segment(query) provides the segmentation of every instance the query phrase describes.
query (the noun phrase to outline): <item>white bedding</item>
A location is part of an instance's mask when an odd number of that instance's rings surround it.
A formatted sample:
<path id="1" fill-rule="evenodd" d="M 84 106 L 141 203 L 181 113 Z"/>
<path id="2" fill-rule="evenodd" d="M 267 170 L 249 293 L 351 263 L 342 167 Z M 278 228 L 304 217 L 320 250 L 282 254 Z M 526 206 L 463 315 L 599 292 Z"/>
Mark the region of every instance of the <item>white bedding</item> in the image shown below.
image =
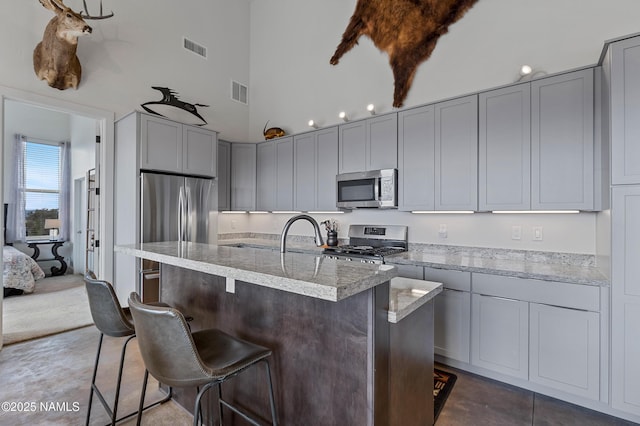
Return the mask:
<path id="1" fill-rule="evenodd" d="M 35 281 L 44 277 L 45 274 L 38 264 L 29 256 L 11 246 L 3 246 L 3 261 L 4 265 L 3 276 L 3 284 L 5 288 L 11 288 L 20 289 L 27 293 L 33 293 L 35 286 Z"/>

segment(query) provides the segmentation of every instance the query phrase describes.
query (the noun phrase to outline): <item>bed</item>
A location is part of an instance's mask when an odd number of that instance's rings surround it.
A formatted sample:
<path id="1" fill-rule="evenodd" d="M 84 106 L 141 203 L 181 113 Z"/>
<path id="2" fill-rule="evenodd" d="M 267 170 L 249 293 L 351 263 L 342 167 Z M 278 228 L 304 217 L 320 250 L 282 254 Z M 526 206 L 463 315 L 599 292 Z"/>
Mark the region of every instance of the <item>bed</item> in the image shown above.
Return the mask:
<path id="1" fill-rule="evenodd" d="M 35 286 L 35 281 L 44 277 L 45 273 L 35 261 L 29 256 L 11 246 L 3 246 L 3 262 L 4 266 L 3 273 L 3 278 L 4 294 L 12 294 L 33 293 Z"/>

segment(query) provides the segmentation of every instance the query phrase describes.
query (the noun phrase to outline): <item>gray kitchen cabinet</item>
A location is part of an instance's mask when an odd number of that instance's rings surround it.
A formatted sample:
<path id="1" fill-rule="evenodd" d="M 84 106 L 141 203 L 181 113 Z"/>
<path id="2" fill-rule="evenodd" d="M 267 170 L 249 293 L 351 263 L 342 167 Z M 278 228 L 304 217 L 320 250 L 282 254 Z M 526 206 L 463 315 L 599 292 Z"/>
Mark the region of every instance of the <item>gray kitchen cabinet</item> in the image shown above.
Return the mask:
<path id="1" fill-rule="evenodd" d="M 528 378 L 529 360 L 529 306 L 527 302 L 499 297 L 494 297 L 477 294 L 472 294 L 471 315 L 472 319 L 471 340 L 471 364 L 525 380 Z"/>
<path id="2" fill-rule="evenodd" d="M 307 211 L 331 211 L 336 210 L 336 176 L 338 172 L 338 127 L 330 127 L 294 136 L 294 210 Z"/>
<path id="3" fill-rule="evenodd" d="M 232 209 L 231 208 L 231 144 L 226 141 L 219 140 L 218 143 L 217 161 L 218 167 L 218 210 L 223 211 Z"/>
<path id="4" fill-rule="evenodd" d="M 275 150 L 276 169 L 275 178 L 275 210 L 288 211 L 293 209 L 293 181 L 294 159 L 294 152 L 293 137 L 282 137 L 274 140 Z"/>
<path id="5" fill-rule="evenodd" d="M 399 264 L 394 264 L 398 271 L 398 274 L 400 277 L 423 280 L 424 276 L 424 268 L 420 266 L 413 265 Z"/>
<path id="6" fill-rule="evenodd" d="M 472 273 L 472 364 L 489 370 L 508 375 L 584 398 L 600 400 L 601 353 L 600 340 L 601 327 L 600 320 L 600 288 L 595 286 L 536 280 L 480 273 Z"/>
<path id="7" fill-rule="evenodd" d="M 470 298 L 471 274 L 468 272 L 437 269 L 424 267 L 424 279 L 429 281 L 442 282 L 443 290 L 436 298 L 434 304 L 434 351 L 436 355 L 449 359 L 469 363 L 470 357 L 471 298 Z"/>
<path id="8" fill-rule="evenodd" d="M 640 239 L 640 185 L 613 185 L 612 192 L 611 219 L 612 225 L 611 256 L 611 395 L 612 407 L 636 415 L 640 415 L 640 348 L 640 275 L 640 247 L 638 243 Z"/>
<path id="9" fill-rule="evenodd" d="M 546 210 L 567 209 L 594 210 L 594 76 L 592 68 L 541 79 L 531 82 L 532 116 L 531 148 L 532 154 L 531 177 L 532 181 L 531 206 L 533 210 Z"/>
<path id="10" fill-rule="evenodd" d="M 429 210 L 435 210 L 435 108 L 432 104 L 421 107 L 402 111 L 398 113 L 398 209 L 402 211 Z"/>
<path id="11" fill-rule="evenodd" d="M 600 400 L 600 325 L 599 313 L 534 303 L 530 303 L 530 330 L 529 381 L 593 400 Z"/>
<path id="12" fill-rule="evenodd" d="M 435 104 L 435 210 L 467 210 L 474 211 L 478 209 L 478 110 L 478 95 L 469 96 Z"/>
<path id="13" fill-rule="evenodd" d="M 257 146 L 253 143 L 231 143 L 231 210 L 238 211 L 247 211 L 256 210 L 256 168 Z"/>
<path id="14" fill-rule="evenodd" d="M 479 178 L 479 211 L 506 210 L 531 210 L 530 194 L 531 182 L 531 116 L 530 83 L 524 83 L 479 94 L 479 162 L 478 166 Z"/>
<path id="15" fill-rule="evenodd" d="M 285 137 L 267 141 L 257 144 L 256 153 L 257 158 L 256 175 L 256 210 L 265 211 L 293 210 L 293 137 Z"/>
<path id="16" fill-rule="evenodd" d="M 274 140 L 258 143 L 256 147 L 256 209 L 262 211 L 270 211 L 275 210 L 276 202 L 276 150 Z"/>
<path id="17" fill-rule="evenodd" d="M 640 184 L 640 121 L 637 116 L 640 109 L 640 37 L 634 37 L 613 43 L 608 48 L 604 66 L 608 81 L 610 109 L 611 165 L 611 184 Z"/>
<path id="18" fill-rule="evenodd" d="M 370 170 L 398 168 L 397 151 L 397 113 L 391 113 L 351 123 L 339 125 L 339 173 L 358 172 Z"/>
<path id="19" fill-rule="evenodd" d="M 140 169 L 212 177 L 216 177 L 217 161 L 216 157 L 217 151 L 217 133 L 209 130 L 176 122 L 162 118 L 138 112 L 140 123 Z"/>

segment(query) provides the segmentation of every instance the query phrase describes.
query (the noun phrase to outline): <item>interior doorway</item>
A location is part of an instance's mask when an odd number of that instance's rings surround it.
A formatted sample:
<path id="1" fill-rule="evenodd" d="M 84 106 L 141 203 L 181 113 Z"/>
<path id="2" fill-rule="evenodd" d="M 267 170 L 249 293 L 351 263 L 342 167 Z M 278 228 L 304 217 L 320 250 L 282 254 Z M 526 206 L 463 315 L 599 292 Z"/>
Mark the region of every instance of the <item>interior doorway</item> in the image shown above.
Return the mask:
<path id="1" fill-rule="evenodd" d="M 114 114 L 108 111 L 76 104 L 15 89 L 0 86 L 0 137 L 3 149 L 7 143 L 11 143 L 14 139 L 6 135 L 7 122 L 6 117 L 6 106 L 7 102 L 69 114 L 75 119 L 92 121 L 92 134 L 90 138 L 91 150 L 84 153 L 95 159 L 95 167 L 103 171 L 97 175 L 98 184 L 100 188 L 99 205 L 112 209 L 113 203 L 113 178 Z M 99 269 L 99 277 L 108 280 L 112 280 L 113 268 L 113 214 L 109 211 L 103 211 L 96 229 L 100 239 L 100 253 L 94 253 L 95 259 L 95 269 Z M 80 208 L 72 205 L 69 212 L 75 225 L 70 236 L 71 242 L 75 245 L 77 235 L 75 231 L 84 229 L 85 224 L 75 220 L 76 214 Z M 4 149 L 0 152 L 0 187 L 6 188 L 5 164 L 8 160 L 5 156 Z M 73 251 L 70 255 L 74 264 L 80 259 Z M 2 328 L 2 303 L 0 303 L 0 329 Z M 72 190 L 76 190 L 76 184 L 83 185 L 73 179 Z M 4 189 L 0 194 L 3 205 L 5 202 Z M 74 204 L 78 196 L 70 198 Z M 2 347 L 2 337 L 0 333 L 0 350 Z M 79 188 L 81 195 L 84 191 Z M 0 293 L 0 302 L 2 302 L 2 297 Z M 4 236 L 2 242 L 4 247 Z"/>

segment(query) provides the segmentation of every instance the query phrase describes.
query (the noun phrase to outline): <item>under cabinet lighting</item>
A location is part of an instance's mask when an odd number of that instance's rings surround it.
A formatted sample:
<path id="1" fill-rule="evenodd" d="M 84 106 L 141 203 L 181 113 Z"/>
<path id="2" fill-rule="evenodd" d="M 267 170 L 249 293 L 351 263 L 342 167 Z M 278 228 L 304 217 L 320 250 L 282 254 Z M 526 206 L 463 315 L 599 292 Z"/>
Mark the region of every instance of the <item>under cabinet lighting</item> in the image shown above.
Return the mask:
<path id="1" fill-rule="evenodd" d="M 472 214 L 476 212 L 472 211 L 465 211 L 462 210 L 458 211 L 411 211 L 411 213 L 416 214 Z"/>
<path id="2" fill-rule="evenodd" d="M 299 214 L 303 212 L 299 211 L 272 211 L 272 213 L 277 214 Z"/>
<path id="3" fill-rule="evenodd" d="M 535 211 L 491 211 L 491 213 L 500 214 L 577 214 L 581 212 L 578 210 L 537 210 Z"/>
<path id="4" fill-rule="evenodd" d="M 252 214 L 267 214 L 270 212 L 266 211 L 250 211 L 247 213 Z"/>
<path id="5" fill-rule="evenodd" d="M 342 211 L 309 211 L 306 213 L 313 214 L 343 214 L 346 212 Z"/>
<path id="6" fill-rule="evenodd" d="M 248 212 L 246 211 L 222 211 L 219 213 L 226 214 L 245 214 Z"/>

